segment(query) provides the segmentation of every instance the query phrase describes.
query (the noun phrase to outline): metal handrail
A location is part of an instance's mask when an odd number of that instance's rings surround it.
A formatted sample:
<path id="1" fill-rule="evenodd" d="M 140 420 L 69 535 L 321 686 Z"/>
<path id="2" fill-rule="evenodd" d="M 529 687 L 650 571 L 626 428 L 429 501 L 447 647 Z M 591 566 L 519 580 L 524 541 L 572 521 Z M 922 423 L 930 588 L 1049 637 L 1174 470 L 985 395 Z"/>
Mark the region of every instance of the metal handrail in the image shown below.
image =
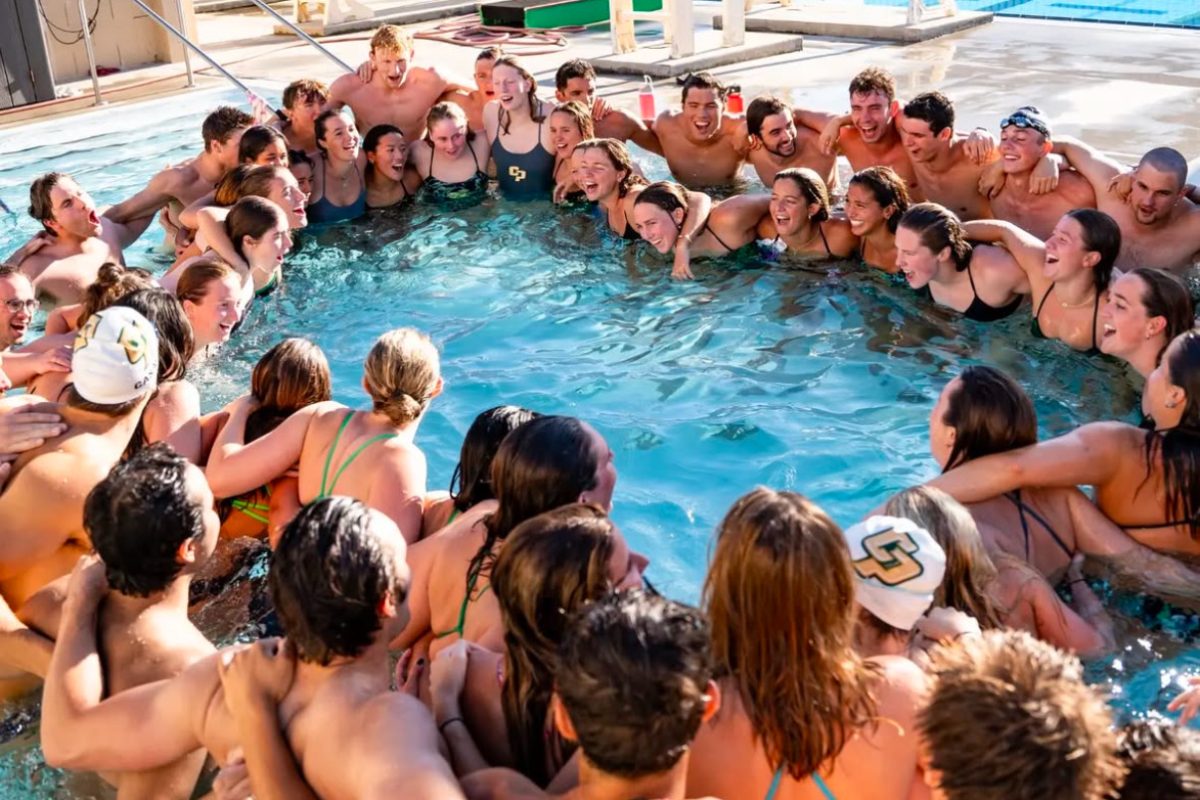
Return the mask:
<path id="1" fill-rule="evenodd" d="M 337 64 L 350 73 L 354 73 L 356 70 L 318 42 L 294 23 L 271 8 L 262 0 L 250 0 L 256 5 L 272 16 Z"/>
<path id="2" fill-rule="evenodd" d="M 156 21 L 161 26 L 178 38 L 186 47 L 191 49 L 220 73 L 248 94 L 253 94 L 251 89 L 225 68 L 202 48 L 191 40 L 183 33 L 151 8 L 142 0 L 131 0 Z"/>

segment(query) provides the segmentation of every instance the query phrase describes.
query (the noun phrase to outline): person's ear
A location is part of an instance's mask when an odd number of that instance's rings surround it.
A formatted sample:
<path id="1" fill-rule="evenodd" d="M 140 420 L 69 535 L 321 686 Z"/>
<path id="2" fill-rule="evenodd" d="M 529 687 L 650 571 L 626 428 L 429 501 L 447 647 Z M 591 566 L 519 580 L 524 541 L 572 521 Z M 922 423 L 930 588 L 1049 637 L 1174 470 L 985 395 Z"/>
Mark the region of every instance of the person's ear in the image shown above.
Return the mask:
<path id="1" fill-rule="evenodd" d="M 438 396 L 444 391 L 444 379 L 440 376 L 439 376 L 432 390 L 429 395 L 429 400 Z"/>
<path id="2" fill-rule="evenodd" d="M 557 692 L 551 695 L 551 709 L 554 725 L 557 732 L 566 739 L 573 742 L 577 742 L 578 738 L 572 722 Z"/>
<path id="3" fill-rule="evenodd" d="M 1166 328 L 1166 318 L 1162 316 L 1155 316 L 1148 319 L 1146 325 L 1146 340 L 1150 339 L 1159 334 L 1164 332 Z"/>
<path id="4" fill-rule="evenodd" d="M 398 611 L 398 607 L 393 592 L 389 590 L 383 596 L 380 600 L 377 609 L 377 613 L 380 618 L 387 619 L 396 618 Z"/>
<path id="5" fill-rule="evenodd" d="M 179 544 L 176 553 L 176 563 L 184 565 L 190 565 L 195 563 L 198 557 L 195 539 L 189 538 Z"/>
<path id="6" fill-rule="evenodd" d="M 672 213 L 672 217 L 678 225 L 682 224 L 686 216 L 686 211 L 682 208 L 676 208 Z"/>
<path id="7" fill-rule="evenodd" d="M 701 721 L 706 722 L 712 719 L 719 711 L 721 704 L 721 691 L 718 684 L 714 681 L 710 680 L 705 691 L 705 705 Z"/>
<path id="8" fill-rule="evenodd" d="M 1101 256 L 1099 252 L 1095 251 L 1087 251 L 1082 260 L 1083 265 L 1087 268 L 1094 268 L 1099 263 Z"/>
<path id="9" fill-rule="evenodd" d="M 901 111 L 899 101 L 894 99 L 891 103 L 888 110 L 889 116 L 893 118 L 899 115 Z"/>
<path id="10" fill-rule="evenodd" d="M 948 245 L 938 252 L 937 259 L 940 261 L 949 261 L 953 259 L 953 254 L 951 249 Z"/>

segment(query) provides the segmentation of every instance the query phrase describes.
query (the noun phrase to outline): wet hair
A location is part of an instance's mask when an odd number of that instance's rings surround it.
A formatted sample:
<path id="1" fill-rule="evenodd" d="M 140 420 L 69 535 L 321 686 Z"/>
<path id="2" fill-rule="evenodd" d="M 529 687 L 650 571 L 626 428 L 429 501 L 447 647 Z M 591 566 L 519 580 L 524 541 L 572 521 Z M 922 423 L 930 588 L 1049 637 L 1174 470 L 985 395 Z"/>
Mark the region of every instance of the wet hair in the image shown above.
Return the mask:
<path id="1" fill-rule="evenodd" d="M 281 225 L 285 231 L 288 227 L 286 215 L 274 202 L 258 196 L 245 196 L 238 200 L 230 210 L 224 221 L 225 231 L 238 255 L 245 259 L 244 240 L 246 236 L 258 240 L 274 227 Z"/>
<path id="2" fill-rule="evenodd" d="M 889 102 L 896 98 L 896 90 L 894 78 L 886 71 L 877 67 L 870 67 L 858 73 L 851 81 L 849 85 L 849 94 L 852 96 L 856 94 L 869 94 L 877 92 L 885 95 Z"/>
<path id="3" fill-rule="evenodd" d="M 341 114 L 340 110 L 328 109 L 317 116 L 314 122 L 314 136 L 317 147 L 322 156 L 327 156 L 327 151 L 323 141 L 326 134 L 330 121 L 337 118 L 349 124 L 349 120 Z"/>
<path id="4" fill-rule="evenodd" d="M 841 751 L 858 730 L 876 718 L 877 708 L 870 687 L 879 671 L 855 653 L 853 646 L 856 615 L 854 571 L 841 529 L 823 510 L 802 495 L 759 487 L 737 500 L 720 525 L 703 590 L 703 603 L 712 627 L 713 649 L 718 674 L 729 679 L 744 705 L 756 738 L 760 740 L 767 759 L 798 781 L 813 773 Z"/>
<path id="5" fill-rule="evenodd" d="M 579 101 L 574 100 L 563 103 L 557 104 L 550 114 L 561 113 L 567 115 L 572 119 L 580 133 L 582 140 L 589 140 L 595 137 L 594 123 L 590 111 Z"/>
<path id="6" fill-rule="evenodd" d="M 282 97 L 282 104 L 285 109 L 291 109 L 299 102 L 306 102 L 317 99 L 323 103 L 328 100 L 329 92 L 327 85 L 320 81 L 311 79 L 299 79 L 289 84 L 284 90 Z"/>
<path id="7" fill-rule="evenodd" d="M 296 166 L 307 165 L 311 169 L 315 169 L 315 164 L 312 158 L 303 150 L 293 150 L 289 149 L 288 154 L 288 163 L 289 169 L 294 170 Z"/>
<path id="8" fill-rule="evenodd" d="M 762 126 L 767 116 L 784 114 L 790 121 L 793 113 L 792 107 L 782 100 L 775 97 L 767 96 L 754 98 L 747 107 L 746 120 L 748 131 L 751 136 L 761 136 Z"/>
<path id="9" fill-rule="evenodd" d="M 1200 732 L 1163 719 L 1140 719 L 1126 724 L 1118 732 L 1118 755 L 1128 771 L 1119 794 L 1120 800 L 1200 800 Z"/>
<path id="10" fill-rule="evenodd" d="M 370 49 L 372 53 L 378 50 L 399 52 L 403 54 L 411 54 L 414 49 L 414 40 L 412 35 L 399 26 L 391 24 L 384 24 L 379 27 L 370 39 Z"/>
<path id="11" fill-rule="evenodd" d="M 93 314 L 108 307 L 124 296 L 140 289 L 152 288 L 158 285 L 153 276 L 148 270 L 128 267 L 111 262 L 105 262 L 98 270 L 96 280 L 85 290 L 79 318 L 80 327 Z"/>
<path id="12" fill-rule="evenodd" d="M 702 614 L 695 609 L 637 588 L 613 594 L 576 614 L 560 648 L 556 677 L 557 691 L 587 760 L 605 773 L 630 779 L 665 772 L 679 762 L 698 732 L 709 700 L 707 690 L 715 672 L 710 649 L 710 629 Z"/>
<path id="13" fill-rule="evenodd" d="M 985 547 L 974 518 L 963 505 L 944 492 L 934 487 L 917 486 L 898 493 L 887 501 L 883 514 L 910 520 L 928 532 L 945 552 L 946 562 L 944 578 L 934 594 L 932 606 L 957 609 L 975 618 L 984 630 L 1004 628 L 1001 611 L 992 593 L 998 576 L 997 570 Z"/>
<path id="14" fill-rule="evenodd" d="M 898 228 L 902 217 L 911 205 L 911 201 L 905 181 L 891 168 L 886 166 L 873 166 L 856 172 L 850 179 L 848 186 L 859 185 L 869 190 L 883 210 L 890 206 L 894 207 L 894 211 L 886 220 L 886 226 L 890 233 L 894 234 Z"/>
<path id="15" fill-rule="evenodd" d="M 252 196 L 265 198 L 269 195 L 273 182 L 280 177 L 280 170 L 287 170 L 287 167 L 275 165 L 263 165 L 241 164 L 228 172 L 218 183 L 214 192 L 214 201 L 218 206 L 230 207 L 243 197 Z"/>
<path id="16" fill-rule="evenodd" d="M 1187 182 L 1188 166 L 1186 158 L 1178 151 L 1169 147 L 1157 147 L 1144 154 L 1138 164 L 1139 168 L 1144 165 L 1150 166 L 1158 171 L 1172 174 L 1181 190 Z"/>
<path id="17" fill-rule="evenodd" d="M 691 73 L 681 82 L 681 102 L 687 103 L 688 92 L 692 89 L 712 90 L 720 101 L 724 101 L 728 92 L 728 88 L 709 72 Z"/>
<path id="18" fill-rule="evenodd" d="M 494 498 L 491 482 L 491 467 L 502 441 L 513 430 L 539 415 L 535 412 L 512 405 L 504 405 L 491 408 L 479 414 L 467 430 L 460 453 L 460 459 L 456 465 L 450 481 L 450 494 L 454 508 L 461 513 L 481 502 Z"/>
<path id="19" fill-rule="evenodd" d="M 815 203 L 819 206 L 818 210 L 809 216 L 812 222 L 819 223 L 829 219 L 829 211 L 831 204 L 825 183 L 815 171 L 807 168 L 788 168 L 778 172 L 772 182 L 773 185 L 781 180 L 790 180 L 799 188 L 805 200 L 806 205 Z"/>
<path id="20" fill-rule="evenodd" d="M 371 127 L 363 141 L 362 149 L 364 153 L 374 153 L 385 136 L 392 134 L 399 135 L 405 142 L 407 147 L 407 140 L 404 136 L 403 132 L 396 126 L 389 124 L 381 124 Z M 367 158 L 367 163 L 366 170 L 368 174 L 374 170 L 374 164 Z"/>
<path id="21" fill-rule="evenodd" d="M 425 141 L 432 146 L 433 142 L 431 131 L 435 123 L 445 120 L 451 120 L 465 129 L 467 142 L 472 142 L 476 136 L 475 131 L 471 130 L 466 115 L 461 106 L 455 103 L 439 102 L 432 107 L 426 117 L 426 132 L 424 136 Z"/>
<path id="22" fill-rule="evenodd" d="M 502 47 L 493 45 L 483 48 L 477 55 L 475 62 L 486 60 L 490 60 L 494 61 L 504 55 Z"/>
<path id="23" fill-rule="evenodd" d="M 1155 462 L 1161 459 L 1165 492 L 1165 507 L 1168 518 L 1185 521 L 1192 539 L 1200 539 L 1200 331 L 1188 330 L 1172 340 L 1174 351 L 1167 347 L 1166 376 L 1171 384 L 1184 390 L 1186 399 L 1182 415 L 1177 426 L 1169 429 L 1145 432 L 1146 478 L 1138 488 L 1139 493 L 1150 478 Z"/>
<path id="24" fill-rule="evenodd" d="M 142 394 L 123 403 L 111 404 L 96 403 L 86 399 L 78 392 L 73 383 L 66 387 L 64 398 L 65 404 L 71 408 L 103 415 L 111 418 L 118 419 L 126 416 L 135 410 L 153 390 L 149 388 Z"/>
<path id="25" fill-rule="evenodd" d="M 364 363 L 364 379 L 367 390 L 373 401 L 373 410 L 384 415 L 396 426 L 405 425 L 417 419 L 427 408 L 440 377 L 440 364 L 437 350 L 428 336 L 412 328 L 398 328 L 383 334 L 375 342 Z"/>
<path id="26" fill-rule="evenodd" d="M 572 59 L 563 63 L 556 71 L 555 80 L 556 90 L 565 91 L 571 79 L 596 79 L 595 69 L 588 61 L 581 59 Z"/>
<path id="27" fill-rule="evenodd" d="M 228 264 L 216 257 L 201 257 L 188 266 L 178 280 L 176 288 L 176 296 L 181 304 L 187 302 L 198 303 L 209 294 L 209 286 L 212 282 L 225 279 L 230 276 L 238 277 L 238 273 Z"/>
<path id="28" fill-rule="evenodd" d="M 1070 210 L 1064 215 L 1078 222 L 1082 230 L 1082 243 L 1085 250 L 1099 254 L 1099 262 L 1092 268 L 1094 285 L 1098 294 L 1106 291 L 1111 282 L 1113 269 L 1121 247 L 1121 232 L 1119 226 L 1111 216 L 1099 210 L 1087 208 Z"/>
<path id="29" fill-rule="evenodd" d="M 332 398 L 332 377 L 326 357 L 321 348 L 307 339 L 292 337 L 283 340 L 270 349 L 261 357 L 252 370 L 250 391 L 257 404 L 247 417 L 245 428 L 245 442 L 249 443 L 273 430 L 297 410 Z"/>
<path id="30" fill-rule="evenodd" d="M 492 463 L 491 474 L 492 489 L 499 507 L 484 519 L 485 540 L 470 561 L 467 572 L 467 584 L 472 586 L 495 561 L 494 546 L 505 539 L 517 525 L 541 513 L 578 501 L 582 493 L 596 486 L 596 473 L 600 466 L 599 456 L 594 451 L 590 433 L 581 421 L 573 417 L 550 415 L 535 418 L 517 427 L 504 438 Z"/>
<path id="31" fill-rule="evenodd" d="M 158 368 L 157 379 L 158 387 L 167 382 L 185 380 L 188 361 L 194 356 L 195 342 L 192 327 L 182 307 L 181 301 L 165 290 L 156 286 L 133 291 L 115 301 L 110 305 L 131 308 L 140 313 L 153 325 L 158 338 Z"/>
<path id="32" fill-rule="evenodd" d="M 531 118 L 540 124 L 546 120 L 542 112 L 541 102 L 537 95 L 538 82 L 534 76 L 516 56 L 506 54 L 495 60 L 494 69 L 502 66 L 506 66 L 516 71 L 529 85 L 527 92 L 527 97 Z M 509 133 L 511 118 L 507 110 L 501 107 L 498 112 L 498 122 L 500 129 L 503 133 Z"/>
<path id="33" fill-rule="evenodd" d="M 904 106 L 903 112 L 905 117 L 925 121 L 929 126 L 931 133 L 935 135 L 946 129 L 953 131 L 955 120 L 955 114 L 952 102 L 945 95 L 935 91 L 920 94 L 915 97 Z"/>
<path id="34" fill-rule="evenodd" d="M 956 270 L 960 272 L 968 268 L 973 251 L 972 246 L 968 241 L 962 224 L 955 214 L 941 205 L 926 202 L 912 205 L 901 217 L 898 227 L 904 227 L 918 234 L 922 245 L 931 251 L 935 256 L 945 248 L 949 247 Z"/>
<path id="35" fill-rule="evenodd" d="M 187 483 L 189 462 L 165 443 L 156 443 L 140 450 L 129 459 L 119 463 L 86 496 L 83 513 L 83 525 L 96 551 L 103 561 L 109 586 L 121 594 L 133 597 L 146 597 L 166 589 L 185 567 L 178 559 L 179 548 L 187 541 L 201 542 L 205 536 L 204 507 L 189 497 Z"/>
<path id="36" fill-rule="evenodd" d="M 228 141 L 231 135 L 240 128 L 246 128 L 254 124 L 254 119 L 251 115 L 232 106 L 220 106 L 206 117 L 202 125 L 202 134 L 205 152 L 210 152 L 212 142 L 223 144 Z"/>
<path id="37" fill-rule="evenodd" d="M 966 462 L 991 454 L 1005 452 L 1037 442 L 1037 418 L 1032 402 L 1019 384 L 1003 372 L 993 367 L 981 365 L 969 365 L 960 372 L 958 390 L 950 395 L 942 422 L 955 431 L 955 441 L 943 471 L 948 471 Z"/>
<path id="38" fill-rule="evenodd" d="M 73 180 L 68 174 L 56 172 L 49 172 L 35 179 L 30 186 L 30 203 L 28 212 L 31 217 L 42 224 L 44 230 L 51 234 L 55 234 L 47 223 L 54 220 L 54 211 L 51 191 L 63 180 Z"/>
<path id="39" fill-rule="evenodd" d="M 545 787 L 556 771 L 548 766 L 548 750 L 558 750 L 556 760 L 566 763 L 572 748 L 563 748 L 563 741 L 548 741 L 544 729 L 554 685 L 557 650 L 567 631 L 571 613 L 610 592 L 609 562 L 614 551 L 614 527 L 601 508 L 594 505 L 574 503 L 542 513 L 517 525 L 508 537 L 491 574 L 491 586 L 500 608 L 505 644 L 505 679 L 501 694 L 504 717 L 515 769 Z"/>
<path id="40" fill-rule="evenodd" d="M 304 506 L 286 526 L 274 552 L 268 578 L 269 594 L 284 632 L 302 662 L 327 665 L 337 657 L 357 658 L 371 644 L 382 627 L 379 609 L 386 594 L 391 591 L 398 606 L 402 604 L 408 589 L 396 572 L 395 555 L 371 529 L 373 514 L 366 505 L 347 496 L 324 497 Z"/>
<path id="41" fill-rule="evenodd" d="M 688 207 L 688 201 L 686 190 L 677 183 L 666 181 L 659 181 L 648 185 L 640 192 L 634 202 L 634 206 L 645 204 L 650 204 L 670 214 L 681 208 L 686 214 Z"/>
<path id="42" fill-rule="evenodd" d="M 949 800 L 1100 800 L 1111 796 L 1123 775 L 1108 707 L 1097 691 L 1084 683 L 1079 660 L 1021 631 L 991 631 L 978 638 L 934 650 L 929 670 L 933 679 L 928 702 L 918 715 L 918 729 L 928 753 L 931 768 L 940 773 L 940 792 Z"/>
<path id="43" fill-rule="evenodd" d="M 240 163 L 253 164 L 265 149 L 272 144 L 277 144 L 287 153 L 287 143 L 285 138 L 278 130 L 262 125 L 254 125 L 246 129 L 239 143 L 238 159 Z"/>
<path id="44" fill-rule="evenodd" d="M 1140 298 L 1148 317 L 1162 316 L 1166 324 L 1164 330 L 1164 344 L 1156 359 L 1156 364 L 1160 360 L 1168 344 L 1185 331 L 1191 330 L 1195 323 L 1195 313 L 1194 302 L 1188 289 L 1178 278 L 1162 270 L 1142 267 L 1127 271 L 1126 275 L 1135 275 L 1142 281 L 1143 285 Z"/>
<path id="45" fill-rule="evenodd" d="M 618 181 L 618 197 L 624 198 L 633 187 L 647 185 L 647 180 L 635 171 L 632 157 L 624 143 L 618 140 L 609 138 L 588 138 L 576 146 L 576 152 L 586 149 L 595 149 L 604 153 L 616 171 L 627 173 Z"/>

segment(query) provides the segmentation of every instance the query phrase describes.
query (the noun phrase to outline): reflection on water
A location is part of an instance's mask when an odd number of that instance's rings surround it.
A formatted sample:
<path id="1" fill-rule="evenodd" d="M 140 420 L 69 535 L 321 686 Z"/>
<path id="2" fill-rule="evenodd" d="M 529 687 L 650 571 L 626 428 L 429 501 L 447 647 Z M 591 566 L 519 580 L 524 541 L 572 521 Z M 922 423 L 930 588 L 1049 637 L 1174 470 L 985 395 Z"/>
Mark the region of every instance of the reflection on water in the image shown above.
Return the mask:
<path id="1" fill-rule="evenodd" d="M 896 279 L 850 264 L 697 263 L 695 283 L 671 282 L 669 261 L 600 233 L 592 217 L 543 205 L 511 206 L 490 199 L 483 207 L 444 217 L 425 207 L 375 213 L 355 226 L 306 232 L 287 263 L 283 288 L 253 307 L 235 342 L 191 373 L 210 411 L 246 391 L 251 366 L 263 352 L 286 335 L 307 335 L 325 350 L 334 373 L 335 397 L 362 407 L 361 362 L 379 332 L 406 324 L 428 331 L 442 349 L 446 392 L 434 402 L 417 438 L 429 461 L 430 488 L 446 487 L 465 431 L 477 412 L 502 401 L 584 417 L 609 438 L 620 472 L 614 517 L 634 546 L 652 557 L 651 577 L 666 594 L 696 600 L 713 529 L 734 498 L 758 483 L 802 492 L 815 499 L 845 525 L 893 493 L 934 474 L 927 441 L 927 418 L 942 386 L 968 363 L 1002 366 L 1027 387 L 1036 405 L 1044 437 L 1096 418 L 1131 419 L 1138 398 L 1122 368 L 1029 337 L 1026 312 L 987 327 L 921 303 Z M 1170 610 L 1116 600 L 1124 652 L 1092 668 L 1092 678 L 1112 684 L 1122 709 L 1163 708 L 1173 671 L 1200 661 L 1192 633 L 1180 632 Z M 249 639 L 274 629 L 262 590 L 267 554 L 249 546 L 225 555 L 221 570 L 197 585 L 197 619 L 205 632 L 220 642 Z M 193 121 L 135 142 L 99 137 L 111 161 L 100 169 L 82 153 L 67 160 L 100 202 L 113 202 L 141 186 L 165 154 L 188 153 Z M 27 707 L 25 721 L 11 724 L 0 753 L 0 797 L 92 796 L 40 764 Z M 40 145 L 17 150 L 0 138 L 0 192 L 9 199 L 58 154 Z M 0 251 L 7 253 L 35 228 L 14 216 L 0 222 Z M 165 263 L 151 252 L 148 235 L 129 258 L 132 264 Z"/>

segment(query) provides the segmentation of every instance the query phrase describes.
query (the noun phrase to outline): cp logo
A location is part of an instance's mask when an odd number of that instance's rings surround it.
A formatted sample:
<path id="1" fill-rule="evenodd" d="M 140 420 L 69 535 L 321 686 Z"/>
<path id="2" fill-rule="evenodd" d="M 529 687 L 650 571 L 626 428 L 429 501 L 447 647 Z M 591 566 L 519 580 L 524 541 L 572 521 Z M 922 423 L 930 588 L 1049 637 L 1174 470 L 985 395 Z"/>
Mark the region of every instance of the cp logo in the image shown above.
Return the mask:
<path id="1" fill-rule="evenodd" d="M 889 586 L 895 586 L 917 577 L 923 573 L 923 566 L 912 556 L 919 551 L 919 547 L 908 533 L 889 528 L 867 537 L 862 543 L 866 556 L 853 562 L 854 568 L 861 578 L 874 578 Z"/>
<path id="2" fill-rule="evenodd" d="M 527 176 L 527 172 L 516 165 L 511 165 L 508 169 L 508 173 L 517 183 L 525 180 Z"/>

